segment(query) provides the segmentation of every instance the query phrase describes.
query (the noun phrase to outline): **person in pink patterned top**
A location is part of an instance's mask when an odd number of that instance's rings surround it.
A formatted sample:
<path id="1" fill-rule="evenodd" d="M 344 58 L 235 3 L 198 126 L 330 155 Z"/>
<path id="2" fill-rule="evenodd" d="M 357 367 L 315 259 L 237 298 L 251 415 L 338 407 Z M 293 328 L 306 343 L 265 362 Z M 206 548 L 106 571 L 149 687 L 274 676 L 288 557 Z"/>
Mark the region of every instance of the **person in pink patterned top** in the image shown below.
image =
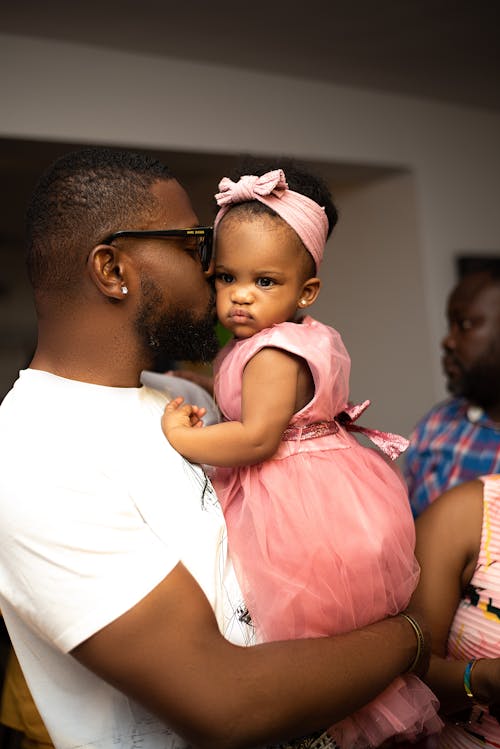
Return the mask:
<path id="1" fill-rule="evenodd" d="M 434 653 L 426 679 L 441 701 L 441 709 L 446 718 L 446 725 L 440 737 L 440 749 L 471 749 L 475 747 L 498 748 L 500 744 L 500 476 L 496 474 L 462 484 L 447 491 L 422 513 L 417 520 L 417 553 L 422 569 L 421 580 L 413 601 L 427 614 L 431 628 Z"/>
<path id="2" fill-rule="evenodd" d="M 361 428 L 353 423 L 369 402 L 353 408 L 349 404 L 350 358 L 337 331 L 304 314 L 317 298 L 320 288 L 318 273 L 326 241 L 338 217 L 327 188 L 318 179 L 296 168 L 278 169 L 221 181 L 216 198 L 220 208 L 215 221 L 215 281 L 218 320 L 235 336 L 219 354 L 215 364 L 215 395 L 225 421 L 199 430 L 202 409 L 177 399 L 167 406 L 162 422 L 164 433 L 174 448 L 193 462 L 216 466 L 213 479 L 226 518 L 230 550 L 259 641 L 273 641 L 344 633 L 404 610 L 417 584 L 419 569 L 414 554 L 414 526 L 404 482 L 384 454 L 361 445 L 350 432 L 364 431 L 393 458 L 406 446 L 404 438 Z M 339 746 L 354 749 L 379 745 L 395 735 L 410 740 L 440 730 L 436 698 L 413 673 L 396 680 L 377 700 L 327 731 Z"/>

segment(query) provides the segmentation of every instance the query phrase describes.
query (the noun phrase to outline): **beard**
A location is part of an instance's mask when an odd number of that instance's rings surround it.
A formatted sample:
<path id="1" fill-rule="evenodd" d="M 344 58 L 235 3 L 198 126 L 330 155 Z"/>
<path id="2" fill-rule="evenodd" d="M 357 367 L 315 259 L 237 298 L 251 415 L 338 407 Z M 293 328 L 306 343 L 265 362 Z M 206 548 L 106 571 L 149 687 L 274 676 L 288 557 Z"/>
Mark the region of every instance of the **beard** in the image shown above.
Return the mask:
<path id="1" fill-rule="evenodd" d="M 198 362 L 211 362 L 218 352 L 219 345 L 215 332 L 215 308 L 213 295 L 211 295 L 206 312 L 200 317 L 196 317 L 189 309 L 175 308 L 159 313 L 164 305 L 164 296 L 157 285 L 149 280 L 143 280 L 141 285 L 142 289 L 142 302 L 135 321 L 136 330 L 150 355 L 151 367 L 155 372 L 171 368 L 174 361 L 183 360 Z"/>
<path id="2" fill-rule="evenodd" d="M 453 394 L 461 396 L 472 403 L 481 407 L 486 410 L 490 407 L 496 405 L 499 400 L 499 366 L 483 362 L 478 362 L 466 372 L 463 372 L 462 377 L 458 385 L 454 389 Z"/>
<path id="3" fill-rule="evenodd" d="M 449 393 L 456 397 L 460 397 L 463 395 L 463 391 L 467 377 L 466 371 L 461 362 L 452 355 L 447 352 L 442 361 L 443 372 L 446 378 L 446 386 Z"/>
<path id="4" fill-rule="evenodd" d="M 447 389 L 454 397 L 461 397 L 473 404 L 481 407 L 486 410 L 499 402 L 500 358 L 495 348 L 491 350 L 467 367 L 453 355 L 448 354 L 446 358 L 454 370 L 447 373 Z"/>

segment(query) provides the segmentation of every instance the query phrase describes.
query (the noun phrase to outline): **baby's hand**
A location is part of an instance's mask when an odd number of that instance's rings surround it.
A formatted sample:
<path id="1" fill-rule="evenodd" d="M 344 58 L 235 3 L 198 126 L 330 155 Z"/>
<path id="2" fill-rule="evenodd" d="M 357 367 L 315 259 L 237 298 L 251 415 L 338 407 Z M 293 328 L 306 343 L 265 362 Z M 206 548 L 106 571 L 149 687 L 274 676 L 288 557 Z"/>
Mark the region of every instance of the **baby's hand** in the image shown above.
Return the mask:
<path id="1" fill-rule="evenodd" d="M 162 418 L 162 429 L 169 442 L 173 429 L 182 428 L 203 427 L 202 417 L 207 413 L 205 408 L 190 404 L 183 403 L 184 399 L 181 397 L 177 397 L 168 403 L 164 411 Z"/>

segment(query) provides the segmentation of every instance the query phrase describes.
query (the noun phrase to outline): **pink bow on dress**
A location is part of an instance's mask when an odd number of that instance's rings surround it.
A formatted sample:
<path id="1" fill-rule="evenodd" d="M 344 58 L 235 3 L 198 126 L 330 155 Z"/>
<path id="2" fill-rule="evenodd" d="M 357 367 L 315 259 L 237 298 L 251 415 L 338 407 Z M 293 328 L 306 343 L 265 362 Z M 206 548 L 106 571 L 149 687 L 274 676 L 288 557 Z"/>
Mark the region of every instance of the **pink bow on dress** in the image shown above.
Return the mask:
<path id="1" fill-rule="evenodd" d="M 360 433 L 364 434 L 392 460 L 398 458 L 400 454 L 406 450 L 409 444 L 408 440 L 400 435 L 359 426 L 353 423 L 370 405 L 370 400 L 365 400 L 363 403 L 351 406 L 349 406 L 336 416 L 336 420 L 348 431 Z"/>

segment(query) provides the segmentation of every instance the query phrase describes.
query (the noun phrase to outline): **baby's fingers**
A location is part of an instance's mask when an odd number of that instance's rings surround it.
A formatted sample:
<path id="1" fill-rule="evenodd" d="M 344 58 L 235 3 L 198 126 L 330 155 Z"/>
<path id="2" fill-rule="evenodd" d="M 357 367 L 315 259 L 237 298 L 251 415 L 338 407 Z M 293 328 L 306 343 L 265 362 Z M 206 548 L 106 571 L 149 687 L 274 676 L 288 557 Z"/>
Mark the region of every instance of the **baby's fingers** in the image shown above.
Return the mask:
<path id="1" fill-rule="evenodd" d="M 202 427 L 203 423 L 202 419 L 206 412 L 206 408 L 196 406 L 192 406 L 192 410 L 190 416 L 191 427 Z"/>
<path id="2" fill-rule="evenodd" d="M 181 404 L 183 403 L 184 399 L 184 398 L 179 396 L 169 401 L 166 406 L 165 409 L 166 412 L 172 412 L 178 409 Z"/>

